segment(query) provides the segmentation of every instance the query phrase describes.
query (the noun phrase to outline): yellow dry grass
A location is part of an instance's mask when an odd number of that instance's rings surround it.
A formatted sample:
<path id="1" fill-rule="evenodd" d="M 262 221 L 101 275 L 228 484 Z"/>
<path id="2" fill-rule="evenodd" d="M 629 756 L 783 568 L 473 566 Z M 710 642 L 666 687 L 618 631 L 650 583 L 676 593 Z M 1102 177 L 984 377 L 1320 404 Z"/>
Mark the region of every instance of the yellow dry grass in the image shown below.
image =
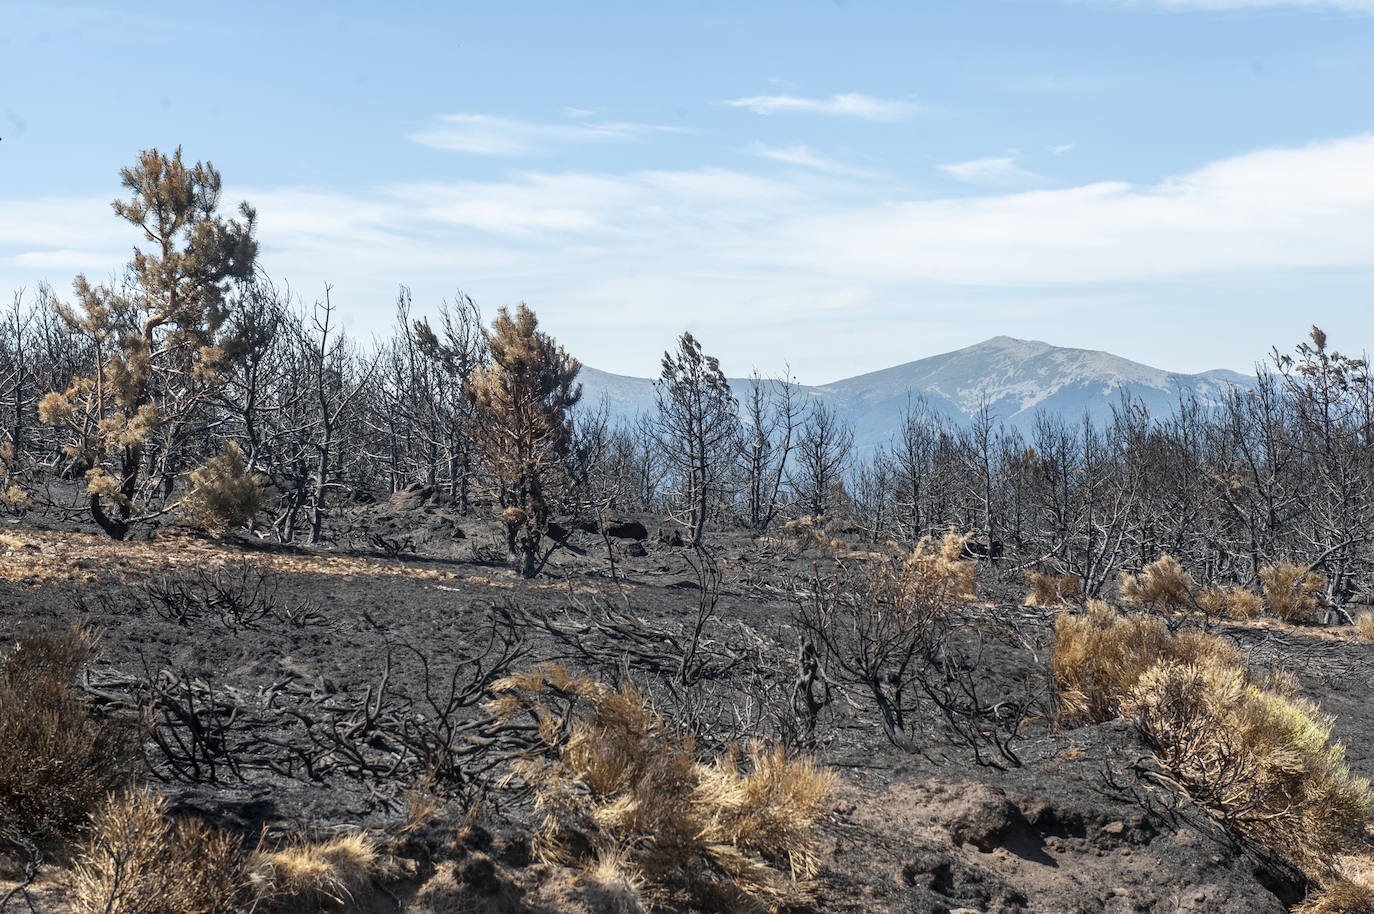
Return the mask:
<path id="1" fill-rule="evenodd" d="M 825 529 L 826 517 L 809 515 L 787 521 L 783 526 L 784 531 L 806 546 L 815 546 L 838 551 L 846 546 L 843 540 L 833 536 Z"/>
<path id="2" fill-rule="evenodd" d="M 1163 611 L 1173 611 L 1185 608 L 1192 602 L 1193 579 L 1174 558 L 1166 554 L 1145 566 L 1139 576 L 1122 573 L 1120 585 L 1121 595 L 1125 601 Z"/>
<path id="3" fill-rule="evenodd" d="M 537 804 L 546 817 L 537 837 L 540 854 L 554 862 L 586 867 L 561 840 L 574 831 L 590 834 L 603 868 L 609 860 L 628 882 L 641 885 L 648 900 L 665 901 L 682 893 L 718 908 L 740 911 L 768 911 L 801 894 L 803 883 L 819 868 L 817 822 L 826 812 L 836 774 L 806 758 L 792 758 L 780 747 L 751 746 L 748 750 L 698 762 L 692 740 L 677 736 L 630 682 L 614 689 L 554 665 L 500 681 L 492 711 L 506 717 L 529 714 L 537 723 L 541 747 L 518 763 L 514 774 L 534 789 Z"/>
<path id="4" fill-rule="evenodd" d="M 1372 803 L 1369 783 L 1350 774 L 1341 744 L 1331 741 L 1332 719 L 1299 695 L 1295 678 L 1278 670 L 1268 678 L 1252 677 L 1236 649 L 1219 637 L 1199 632 L 1171 633 L 1159 616 L 1123 615 L 1094 600 L 1084 616 L 1060 615 L 1050 662 L 1064 712 L 1070 719 L 1100 721 L 1119 716 L 1131 721 L 1152 748 L 1167 777 L 1244 838 L 1284 856 L 1318 880 L 1329 874 L 1329 860 L 1362 836 Z"/>
<path id="5" fill-rule="evenodd" d="M 893 605 L 901 606 L 922 605 L 949 608 L 959 603 L 968 603 L 977 599 L 975 575 L 976 564 L 963 558 L 964 547 L 972 537 L 972 533 L 958 534 L 951 530 L 938 540 L 930 536 L 922 537 L 911 552 L 895 564 L 889 563 L 875 569 L 871 574 L 873 586 L 880 590 L 887 589 L 895 599 Z"/>
<path id="6" fill-rule="evenodd" d="M 1304 698 L 1283 695 L 1255 684 L 1243 668 L 1216 654 L 1191 663 L 1160 661 L 1142 676 L 1120 709 L 1154 748 L 1158 759 L 1195 801 L 1210 809 L 1245 838 L 1289 858 L 1308 873 L 1320 877 L 1326 874 L 1331 858 L 1362 835 L 1371 804 L 1369 783 L 1350 774 L 1341 744 L 1331 742 L 1332 719 Z"/>
<path id="7" fill-rule="evenodd" d="M 67 581 L 93 583 L 103 580 L 127 580 L 205 568 L 246 560 L 263 569 L 289 573 L 347 576 L 357 575 L 405 577 L 430 581 L 454 581 L 460 576 L 447 571 L 396 561 L 340 554 L 258 550 L 241 548 L 176 531 L 158 535 L 156 539 L 119 541 L 92 534 L 17 529 L 0 535 L 0 580 L 37 585 Z"/>
<path id="8" fill-rule="evenodd" d="M 296 912 L 319 909 L 328 905 L 346 903 L 358 892 L 369 886 L 378 870 L 378 849 L 375 841 L 364 832 L 350 832 L 323 841 L 295 840 L 277 849 L 260 848 L 249 863 L 250 883 L 261 910 Z"/>
<path id="9" fill-rule="evenodd" d="M 1170 633 L 1162 619 L 1138 614 L 1118 614 L 1103 602 L 1090 600 L 1085 615 L 1062 614 L 1056 619 L 1054 644 L 1051 654 L 1051 674 L 1059 690 L 1061 710 L 1071 720 L 1101 722 L 1118 716 L 1120 702 L 1127 697 L 1143 674 L 1161 660 L 1195 663 L 1215 655 L 1230 664 L 1240 664 L 1240 658 L 1234 647 L 1219 638 L 1198 632 Z"/>
<path id="10" fill-rule="evenodd" d="M 1246 620 L 1258 617 L 1262 610 L 1262 601 L 1258 594 L 1238 585 L 1227 588 L 1210 587 L 1200 590 L 1195 596 L 1196 604 L 1207 613 L 1218 615 L 1237 620 Z"/>
<path id="11" fill-rule="evenodd" d="M 1374 641 L 1374 611 L 1365 611 L 1356 616 L 1355 621 L 1355 630 L 1361 637 L 1367 640 Z"/>
<path id="12" fill-rule="evenodd" d="M 1263 584 L 1264 603 L 1274 615 L 1287 622 L 1309 622 L 1314 620 L 1327 581 L 1326 577 L 1287 560 L 1260 569 L 1259 576 Z"/>
<path id="13" fill-rule="evenodd" d="M 1067 603 L 1079 603 L 1083 600 L 1081 576 L 1074 574 L 1057 575 L 1030 571 L 1025 571 L 1025 577 L 1032 588 L 1025 600 L 1025 605 L 1042 608 L 1061 606 Z"/>
<path id="14" fill-rule="evenodd" d="M 239 848 L 233 839 L 195 819 L 170 817 L 165 799 L 149 792 L 133 791 L 112 797 L 93 819 L 90 833 L 69 879 L 70 907 L 75 914 L 234 914 L 245 899 L 246 881 Z"/>
<path id="15" fill-rule="evenodd" d="M 1304 901 L 1292 909 L 1292 914 L 1369 914 L 1374 911 L 1374 860 L 1367 856 L 1346 856 L 1337 861 L 1337 874 L 1324 886 L 1311 893 Z"/>

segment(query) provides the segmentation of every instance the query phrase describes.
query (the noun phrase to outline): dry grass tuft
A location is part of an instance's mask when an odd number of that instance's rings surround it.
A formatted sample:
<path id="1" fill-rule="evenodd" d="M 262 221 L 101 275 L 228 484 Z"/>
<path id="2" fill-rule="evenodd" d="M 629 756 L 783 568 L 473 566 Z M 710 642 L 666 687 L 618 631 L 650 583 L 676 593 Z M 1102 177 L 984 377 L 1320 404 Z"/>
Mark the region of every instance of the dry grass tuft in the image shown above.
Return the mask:
<path id="1" fill-rule="evenodd" d="M 1374 911 L 1374 861 L 1367 857 L 1345 857 L 1338 862 L 1337 875 L 1324 886 L 1311 894 L 1301 903 L 1292 909 L 1292 914 L 1367 914 Z"/>
<path id="2" fill-rule="evenodd" d="M 1259 570 L 1259 576 L 1263 584 L 1264 601 L 1271 612 L 1280 619 L 1290 622 L 1315 622 L 1316 611 L 1321 604 L 1321 595 L 1327 583 L 1326 577 L 1286 560 Z"/>
<path id="3" fill-rule="evenodd" d="M 1161 659 L 1190 664 L 1216 659 L 1235 666 L 1242 661 L 1234 648 L 1222 639 L 1198 632 L 1170 633 L 1162 619 L 1135 614 L 1120 615 L 1101 601 L 1090 601 L 1086 615 L 1061 614 L 1056 620 L 1054 645 L 1051 654 L 1051 674 L 1059 690 L 1061 709 L 1070 720 L 1101 722 L 1118 716 L 1120 704 L 1131 692 L 1143 675 Z"/>
<path id="4" fill-rule="evenodd" d="M 91 831 L 71 876 L 70 900 L 74 914 L 232 914 L 246 898 L 246 883 L 239 846 L 231 837 L 210 828 L 198 819 L 169 817 L 165 798 L 147 792 L 133 791 L 112 798 L 93 818 Z"/>
<path id="5" fill-rule="evenodd" d="M 1138 576 L 1122 573 L 1120 587 L 1122 596 L 1126 601 L 1162 611 L 1173 611 L 1185 608 L 1192 603 L 1193 579 L 1174 558 L 1166 554 L 1146 566 Z"/>
<path id="6" fill-rule="evenodd" d="M 728 910 L 772 910 L 801 894 L 803 883 L 819 866 L 816 824 L 826 810 L 836 775 L 805 758 L 789 758 L 783 749 L 754 745 L 740 758 L 731 753 L 703 763 L 696 760 L 693 741 L 678 736 L 646 703 L 643 695 L 629 682 L 615 690 L 555 665 L 497 682 L 493 711 L 506 717 L 528 713 L 537 723 L 541 747 L 518 763 L 514 774 L 534 789 L 537 804 L 546 816 L 536 844 L 542 856 L 557 863 L 587 867 L 589 862 L 574 855 L 568 837 L 586 835 L 602 862 L 611 861 L 628 884 L 639 885 L 647 900 L 665 903 L 682 895 Z"/>
<path id="7" fill-rule="evenodd" d="M 970 602 L 977 598 L 975 576 L 976 564 L 964 558 L 964 548 L 973 535 L 969 533 L 957 534 L 952 530 L 938 540 L 928 536 L 922 537 L 911 552 L 894 568 L 887 568 L 880 574 L 885 586 L 895 588 L 899 606 L 916 604 L 944 607 Z"/>
<path id="8" fill-rule="evenodd" d="M 599 888 L 601 908 L 609 914 L 640 914 L 646 909 L 642 897 L 646 887 L 644 881 L 624 850 L 616 848 L 607 848 L 598 852 L 594 860 L 586 870 L 586 877 Z"/>
<path id="9" fill-rule="evenodd" d="M 1331 857 L 1362 834 L 1371 803 L 1369 783 L 1351 776 L 1340 745 L 1329 740 L 1333 721 L 1305 699 L 1287 697 L 1256 686 L 1242 667 L 1216 654 L 1195 663 L 1160 662 L 1144 674 L 1121 709 L 1152 746 L 1164 767 L 1200 805 L 1210 809 L 1246 839 L 1284 855 L 1310 873 L 1323 873 Z"/>
<path id="10" fill-rule="evenodd" d="M 1067 603 L 1078 604 L 1083 600 L 1081 577 L 1076 574 L 1056 575 L 1045 573 L 1026 571 L 1025 576 L 1032 589 L 1024 602 L 1029 606 L 1044 608 L 1061 606 Z"/>
<path id="11" fill-rule="evenodd" d="M 250 880 L 260 910 L 296 912 L 319 909 L 331 904 L 344 904 L 370 885 L 379 868 L 378 851 L 375 841 L 364 832 L 352 832 L 323 841 L 295 840 L 280 848 L 255 851 L 249 866 Z"/>
<path id="12" fill-rule="evenodd" d="M 826 529 L 826 517 L 819 515 L 808 515 L 786 522 L 783 526 L 784 531 L 791 534 L 804 546 L 815 546 L 836 551 L 846 548 L 843 540 L 831 535 Z"/>
<path id="13" fill-rule="evenodd" d="M 1374 641 L 1374 611 L 1366 611 L 1359 614 L 1355 619 L 1355 628 L 1359 635 L 1367 640 Z"/>
<path id="14" fill-rule="evenodd" d="M 1195 601 L 1199 607 L 1209 614 L 1240 620 L 1252 619 L 1260 615 L 1262 608 L 1261 598 L 1253 592 L 1239 585 L 1235 585 L 1228 588 L 1210 587 L 1199 591 L 1195 596 Z"/>
<path id="15" fill-rule="evenodd" d="M 31 629 L 22 633 L 0 661 L 0 819 L 29 841 L 43 842 L 75 835 L 112 789 L 124 783 L 128 775 L 128 743 L 124 729 L 111 722 L 95 719 L 75 680 L 92 652 L 93 639 L 88 630 L 78 626 L 56 633 Z"/>
<path id="16" fill-rule="evenodd" d="M 1326 876 L 1331 858 L 1362 835 L 1373 800 L 1368 782 L 1351 776 L 1340 744 L 1331 741 L 1332 719 L 1298 695 L 1294 678 L 1279 671 L 1265 679 L 1252 678 L 1235 648 L 1218 637 L 1198 632 L 1172 634 L 1158 617 L 1119 614 L 1094 601 L 1085 616 L 1060 615 L 1050 664 L 1067 715 L 1098 722 L 1118 715 L 1130 720 L 1154 750 L 1168 780 L 1244 838 L 1283 855 L 1312 875 Z"/>

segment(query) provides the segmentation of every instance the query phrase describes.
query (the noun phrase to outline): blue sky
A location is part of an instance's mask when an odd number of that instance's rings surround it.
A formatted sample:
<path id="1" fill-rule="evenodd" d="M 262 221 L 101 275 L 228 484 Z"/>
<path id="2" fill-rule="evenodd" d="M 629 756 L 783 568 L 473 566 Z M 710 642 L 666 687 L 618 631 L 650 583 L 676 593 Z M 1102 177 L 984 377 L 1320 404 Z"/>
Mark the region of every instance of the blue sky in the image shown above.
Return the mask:
<path id="1" fill-rule="evenodd" d="M 262 266 L 309 301 L 330 281 L 352 332 L 366 338 L 388 327 L 398 283 L 410 285 L 420 311 L 463 288 L 488 312 L 522 300 L 587 365 L 647 376 L 678 333 L 690 328 L 733 374 L 791 366 L 799 379 L 818 384 L 1006 334 L 1101 349 L 1174 370 L 1247 369 L 1273 345 L 1292 346 L 1315 321 L 1339 347 L 1359 352 L 1374 341 L 1374 0 L 961 0 L 897 3 L 490 4 L 22 4 L 0 5 L 0 297 L 47 279 L 64 295 L 77 271 L 106 279 L 126 260 L 137 236 L 109 212 L 120 169 L 148 145 L 209 159 L 223 172 L 229 203 L 245 197 L 261 212 Z"/>

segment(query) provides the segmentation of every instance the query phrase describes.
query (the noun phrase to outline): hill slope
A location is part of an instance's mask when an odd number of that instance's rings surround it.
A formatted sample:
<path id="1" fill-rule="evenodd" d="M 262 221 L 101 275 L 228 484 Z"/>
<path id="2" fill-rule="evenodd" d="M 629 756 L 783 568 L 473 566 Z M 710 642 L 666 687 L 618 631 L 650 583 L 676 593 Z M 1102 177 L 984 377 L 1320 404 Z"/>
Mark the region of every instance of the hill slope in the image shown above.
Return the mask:
<path id="1" fill-rule="evenodd" d="M 1041 410 L 1078 421 L 1085 414 L 1098 423 L 1106 421 L 1124 392 L 1144 402 L 1154 416 L 1165 414 L 1183 397 L 1195 397 L 1205 404 L 1216 403 L 1229 386 L 1247 386 L 1250 378 L 1224 369 L 1195 374 L 1173 373 L 1100 351 L 1070 348 L 1000 336 L 969 347 L 823 385 L 800 387 L 803 398 L 823 398 L 855 427 L 857 443 L 865 450 L 895 434 L 909 403 L 920 397 L 931 411 L 957 423 L 964 422 L 986 402 L 993 415 L 1013 427 L 1029 433 Z M 584 368 L 581 376 L 587 405 L 606 402 L 613 417 L 624 418 L 655 409 L 652 381 Z M 747 388 L 747 380 L 731 379 L 738 397 Z"/>

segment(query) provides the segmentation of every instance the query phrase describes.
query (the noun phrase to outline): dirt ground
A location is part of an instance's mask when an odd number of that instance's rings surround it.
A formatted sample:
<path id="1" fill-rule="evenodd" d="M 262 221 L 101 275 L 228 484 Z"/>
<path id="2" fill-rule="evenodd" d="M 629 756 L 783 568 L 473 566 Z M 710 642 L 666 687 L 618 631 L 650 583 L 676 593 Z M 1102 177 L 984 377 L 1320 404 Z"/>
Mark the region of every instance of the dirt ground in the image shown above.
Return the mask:
<path id="1" fill-rule="evenodd" d="M 418 488 L 350 511 L 323 548 L 286 547 L 247 537 L 221 542 L 169 527 L 127 543 L 113 543 L 68 522 L 38 516 L 9 521 L 0 534 L 0 635 L 7 641 L 22 627 L 88 623 L 101 637 L 86 685 L 108 713 L 122 713 L 154 693 L 183 697 L 211 723 L 234 707 L 252 732 L 208 734 L 204 752 L 148 749 L 146 760 L 178 811 L 195 813 L 243 834 L 353 826 L 394 834 L 413 816 L 418 792 L 443 793 L 437 814 L 397 847 L 412 851 L 392 882 L 351 903 L 355 911 L 612 911 L 621 903 L 570 872 L 531 861 L 528 800 L 494 787 L 488 752 L 453 758 L 442 790 L 425 783 L 427 725 L 443 716 L 460 736 L 477 734 L 483 694 L 462 689 L 497 663 L 515 670 L 554 660 L 611 681 L 629 672 L 662 711 L 695 731 L 704 752 L 756 735 L 806 747 L 842 773 L 833 810 L 824 824 L 824 864 L 804 909 L 818 912 L 1259 914 L 1286 911 L 1304 892 L 1294 875 L 1232 842 L 1207 816 L 1140 776 L 1148 751 L 1123 723 L 1058 729 L 1045 676 L 1053 612 L 1023 607 L 1024 586 L 1013 571 L 986 566 L 979 571 L 980 602 L 966 610 L 969 630 L 984 634 L 980 684 L 987 695 L 1030 690 L 1039 696 L 1014 747 L 1021 766 L 980 766 L 935 716 L 914 726 L 915 744 L 898 750 L 882 735 L 874 710 L 859 700 L 831 700 L 813 732 L 799 735 L 788 712 L 799 650 L 793 597 L 813 571 L 837 560 L 835 551 L 726 531 L 714 538 L 720 593 L 702 639 L 703 676 L 694 690 L 673 687 L 675 652 L 712 588 L 709 576 L 663 518 L 618 518 L 614 536 L 575 527 L 539 579 L 527 583 L 503 566 L 494 522 L 460 514 L 443 496 Z M 1336 721 L 1353 771 L 1374 777 L 1374 647 L 1348 631 L 1257 623 L 1224 627 L 1257 670 L 1283 665 Z M 61 871 L 49 867 L 30 894 L 36 910 L 62 911 Z M 346 729 L 371 713 L 386 726 Z M 205 599 L 217 587 L 243 604 Z M 838 558 L 860 563 L 864 549 L 846 549 Z"/>

